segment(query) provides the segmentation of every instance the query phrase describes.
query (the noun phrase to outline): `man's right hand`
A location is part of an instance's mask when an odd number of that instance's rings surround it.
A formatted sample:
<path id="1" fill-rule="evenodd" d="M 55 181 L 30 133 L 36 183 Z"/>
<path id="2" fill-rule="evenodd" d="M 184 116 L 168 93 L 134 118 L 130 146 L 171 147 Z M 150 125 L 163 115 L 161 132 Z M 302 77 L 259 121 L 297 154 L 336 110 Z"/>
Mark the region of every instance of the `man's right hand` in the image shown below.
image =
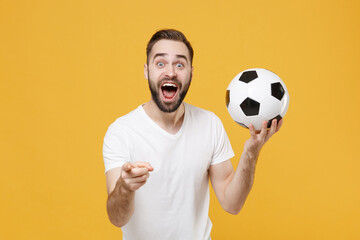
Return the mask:
<path id="1" fill-rule="evenodd" d="M 149 172 L 153 171 L 153 167 L 149 163 L 143 162 L 136 162 L 134 163 L 126 163 L 120 168 L 115 168 L 110 170 L 106 173 L 107 181 L 108 198 L 107 203 L 107 210 L 109 219 L 115 226 L 120 227 L 124 226 L 130 219 L 134 211 L 134 201 L 135 191 L 145 184 L 149 176 Z M 120 172 L 120 178 L 119 175 L 119 170 Z"/>
<path id="2" fill-rule="evenodd" d="M 153 171 L 153 168 L 149 163 L 145 162 L 137 162 L 133 163 L 126 163 L 122 166 L 119 181 L 121 181 L 121 185 L 127 190 L 132 192 L 135 191 L 145 184 L 149 176 L 149 172 Z"/>

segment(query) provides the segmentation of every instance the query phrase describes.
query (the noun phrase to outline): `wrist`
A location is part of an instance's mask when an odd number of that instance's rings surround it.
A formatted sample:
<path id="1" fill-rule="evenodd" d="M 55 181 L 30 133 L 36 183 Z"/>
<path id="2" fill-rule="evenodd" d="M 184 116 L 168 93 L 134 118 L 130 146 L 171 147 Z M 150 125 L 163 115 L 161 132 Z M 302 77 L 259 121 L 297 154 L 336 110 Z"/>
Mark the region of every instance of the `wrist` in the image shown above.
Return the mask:
<path id="1" fill-rule="evenodd" d="M 244 148 L 243 154 L 245 155 L 247 159 L 252 160 L 256 160 L 258 158 L 260 151 L 258 150 L 253 150 L 255 149 L 249 150 L 251 149 Z"/>
<path id="2" fill-rule="evenodd" d="M 259 152 L 255 151 L 252 151 L 244 150 L 242 154 L 241 161 L 241 165 L 246 169 L 255 169 L 257 163 L 258 155 L 259 157 Z"/>

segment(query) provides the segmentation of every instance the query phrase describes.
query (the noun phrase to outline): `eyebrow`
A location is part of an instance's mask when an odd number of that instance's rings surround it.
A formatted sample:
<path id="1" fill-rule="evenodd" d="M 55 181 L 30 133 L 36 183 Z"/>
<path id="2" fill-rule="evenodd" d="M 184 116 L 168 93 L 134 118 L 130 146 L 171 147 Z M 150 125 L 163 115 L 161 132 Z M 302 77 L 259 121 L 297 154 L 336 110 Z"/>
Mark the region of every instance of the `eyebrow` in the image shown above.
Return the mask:
<path id="1" fill-rule="evenodd" d="M 158 53 L 154 55 L 153 59 L 156 59 L 154 58 L 161 56 L 165 56 L 169 54 L 166 53 Z M 176 55 L 177 58 L 182 58 L 186 60 L 187 63 L 188 61 L 188 60 L 186 56 L 184 55 Z"/>

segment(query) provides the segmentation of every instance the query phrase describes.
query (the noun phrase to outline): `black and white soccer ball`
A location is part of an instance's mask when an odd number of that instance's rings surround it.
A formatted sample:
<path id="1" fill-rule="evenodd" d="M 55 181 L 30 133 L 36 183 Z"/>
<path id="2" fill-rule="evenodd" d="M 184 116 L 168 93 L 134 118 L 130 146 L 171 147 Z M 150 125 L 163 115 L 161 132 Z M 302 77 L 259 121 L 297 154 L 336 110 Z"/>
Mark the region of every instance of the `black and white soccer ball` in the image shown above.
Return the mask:
<path id="1" fill-rule="evenodd" d="M 260 130 L 264 119 L 268 122 L 267 128 L 269 128 L 273 119 L 277 119 L 278 121 L 284 117 L 288 109 L 289 103 L 289 96 L 288 91 L 283 81 L 274 73 L 268 70 L 260 68 L 253 68 L 240 72 L 230 83 L 226 92 L 226 102 L 227 108 L 233 120 L 242 126 L 248 128 L 249 124 L 253 124 L 256 130 Z"/>

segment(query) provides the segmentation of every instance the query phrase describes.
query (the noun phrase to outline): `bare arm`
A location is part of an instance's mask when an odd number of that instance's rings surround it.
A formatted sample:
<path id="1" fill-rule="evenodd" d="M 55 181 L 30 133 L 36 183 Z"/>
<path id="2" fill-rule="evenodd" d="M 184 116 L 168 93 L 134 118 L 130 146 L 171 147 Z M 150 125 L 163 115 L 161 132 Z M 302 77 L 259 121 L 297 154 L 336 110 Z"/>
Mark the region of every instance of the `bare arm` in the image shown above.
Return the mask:
<path id="1" fill-rule="evenodd" d="M 240 161 L 235 172 L 235 174 L 230 160 L 224 162 L 219 164 L 212 165 L 209 170 L 209 173 L 212 185 L 216 195 L 220 203 L 224 210 L 232 214 L 236 214 L 240 212 L 251 189 L 253 184 L 256 164 L 262 146 L 268 141 L 271 136 L 279 130 L 282 124 L 282 119 L 278 125 L 275 119 L 269 131 L 266 128 L 266 122 L 263 122 L 262 129 L 259 133 L 255 132 L 254 128 L 251 124 L 249 128 L 251 136 L 250 139 L 245 142 L 244 150 L 241 156 Z"/>
<path id="2" fill-rule="evenodd" d="M 133 164 L 127 163 L 122 166 L 122 168 L 116 168 L 109 170 L 106 174 L 106 179 L 108 195 L 107 204 L 107 211 L 109 219 L 111 223 L 118 227 L 121 227 L 127 223 L 130 219 L 133 214 L 134 210 L 134 201 L 135 191 L 145 184 L 147 179 L 149 176 L 149 171 L 152 171 L 153 169 L 150 164 L 146 163 L 138 162 Z"/>

